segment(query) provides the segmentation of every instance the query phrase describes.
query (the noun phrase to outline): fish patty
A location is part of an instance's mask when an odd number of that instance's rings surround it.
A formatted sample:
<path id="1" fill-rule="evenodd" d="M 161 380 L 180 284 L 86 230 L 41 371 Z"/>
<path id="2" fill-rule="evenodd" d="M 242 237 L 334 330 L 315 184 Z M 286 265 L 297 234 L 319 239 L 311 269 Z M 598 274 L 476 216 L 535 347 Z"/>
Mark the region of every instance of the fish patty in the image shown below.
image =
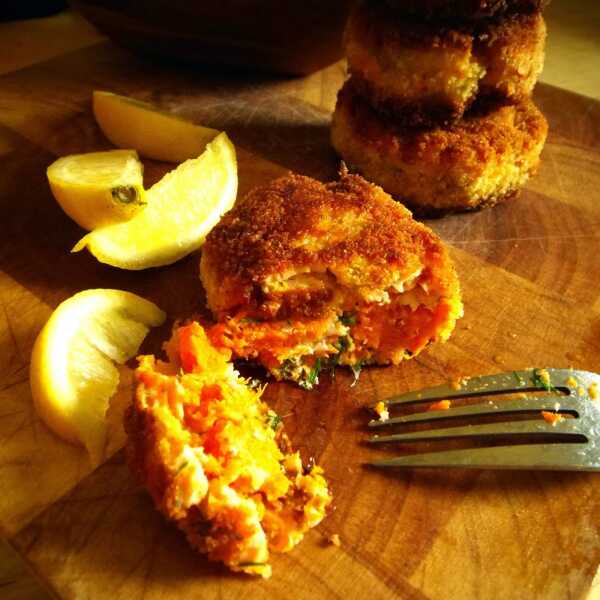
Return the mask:
<path id="1" fill-rule="evenodd" d="M 346 364 L 356 372 L 363 364 L 396 364 L 419 353 L 429 342 L 447 339 L 462 311 L 458 279 L 445 247 L 432 231 L 412 218 L 411 213 L 378 187 L 355 175 L 342 174 L 339 181 L 325 184 L 304 176 L 288 175 L 249 193 L 210 233 L 203 247 L 200 270 L 209 306 L 218 322 L 207 332 L 215 344 L 231 348 L 235 357 L 258 360 L 278 379 L 291 379 L 308 388 L 317 383 L 320 369 Z"/>
<path id="2" fill-rule="evenodd" d="M 515 194 L 537 169 L 548 128 L 546 119 L 530 99 L 513 105 L 486 107 L 471 112 L 451 127 L 426 130 L 402 128 L 375 112 L 361 96 L 354 91 L 350 79 L 340 91 L 332 120 L 331 137 L 333 146 L 347 164 L 420 214 L 432 216 L 449 212 L 470 210 L 493 205 Z"/>
<path id="3" fill-rule="evenodd" d="M 413 126 L 427 126 L 450 123 L 460 118 L 476 98 L 488 97 L 503 100 L 518 101 L 530 95 L 543 66 L 546 29 L 544 19 L 539 11 L 528 14 L 515 14 L 496 21 L 452 27 L 426 23 L 416 23 L 402 19 L 395 11 L 378 0 L 371 0 L 358 5 L 349 18 L 345 34 L 345 44 L 349 67 L 355 86 L 371 105 L 401 124 Z"/>
<path id="4" fill-rule="evenodd" d="M 404 16 L 424 20 L 439 22 L 462 22 L 466 20 L 477 20 L 495 18 L 516 13 L 525 14 L 542 9 L 548 4 L 550 0 L 385 0 L 389 6 Z"/>

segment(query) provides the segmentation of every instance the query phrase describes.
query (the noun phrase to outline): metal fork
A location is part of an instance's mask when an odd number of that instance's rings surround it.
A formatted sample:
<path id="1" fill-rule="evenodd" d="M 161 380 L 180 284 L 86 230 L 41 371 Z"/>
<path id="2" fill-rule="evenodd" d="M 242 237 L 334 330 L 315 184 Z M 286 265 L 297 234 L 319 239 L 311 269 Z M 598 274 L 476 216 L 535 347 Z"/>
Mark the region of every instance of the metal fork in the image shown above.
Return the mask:
<path id="1" fill-rule="evenodd" d="M 600 375 L 579 369 L 528 369 L 466 379 L 460 384 L 442 385 L 389 398 L 383 401 L 386 408 L 447 399 L 466 398 L 514 393 L 523 394 L 520 398 L 497 402 L 490 400 L 481 404 L 418 413 L 386 419 L 376 419 L 369 422 L 369 427 L 379 429 L 401 424 L 430 423 L 438 424 L 440 420 L 494 415 L 509 416 L 534 412 L 532 419 L 508 422 L 483 423 L 388 435 L 375 435 L 367 441 L 371 444 L 408 443 L 425 441 L 481 438 L 485 440 L 523 436 L 539 438 L 540 442 L 442 451 L 408 455 L 367 463 L 376 467 L 442 467 L 600 471 Z M 541 411 L 562 415 L 567 414 L 573 418 L 563 418 L 552 424 L 542 418 Z M 528 395 L 523 393 L 544 390 L 544 395 Z"/>

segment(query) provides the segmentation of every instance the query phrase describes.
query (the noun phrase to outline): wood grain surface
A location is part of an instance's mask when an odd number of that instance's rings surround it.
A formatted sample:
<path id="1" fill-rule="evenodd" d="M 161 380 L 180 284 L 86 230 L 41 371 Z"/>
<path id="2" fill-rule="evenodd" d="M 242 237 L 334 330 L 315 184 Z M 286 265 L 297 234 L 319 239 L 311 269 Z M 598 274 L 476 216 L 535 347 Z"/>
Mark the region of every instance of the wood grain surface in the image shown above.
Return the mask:
<path id="1" fill-rule="evenodd" d="M 228 130 L 238 149 L 241 193 L 290 169 L 323 179 L 334 178 L 338 163 L 328 143 L 329 117 L 345 74 L 342 63 L 303 79 L 238 78 L 143 62 L 106 44 L 100 44 L 0 77 L 0 209 L 2 228 L 0 287 L 0 521 L 2 532 L 60 598 L 258 598 L 557 599 L 589 597 L 600 559 L 599 477 L 591 474 L 530 472 L 408 471 L 392 474 L 365 470 L 360 464 L 375 454 L 363 445 L 367 415 L 361 406 L 391 394 L 463 376 L 529 366 L 571 366 L 600 372 L 600 103 L 540 84 L 535 98 L 550 121 L 551 131 L 540 172 L 519 199 L 491 210 L 428 222 L 450 244 L 462 285 L 466 312 L 448 344 L 430 347 L 416 359 L 396 368 L 368 368 L 354 388 L 350 374 L 339 372 L 334 382 L 326 377 L 315 392 L 305 392 L 287 384 L 270 384 L 264 398 L 284 419 L 288 433 L 305 458 L 313 455 L 326 468 L 335 496 L 335 510 L 296 550 L 273 558 L 274 576 L 265 582 L 234 575 L 191 551 L 182 536 L 155 512 L 147 495 L 131 479 L 120 451 L 93 473 L 82 451 L 64 444 L 47 431 L 33 411 L 26 377 L 32 342 L 55 305 L 76 292 L 91 287 L 112 287 L 136 292 L 160 304 L 172 320 L 205 309 L 196 254 L 168 268 L 131 273 L 101 265 L 87 254 L 70 255 L 69 250 L 82 233 L 57 207 L 46 184 L 45 167 L 59 155 L 109 148 L 91 117 L 91 90 L 107 89 L 154 102 L 198 122 Z M 145 162 L 147 184 L 159 178 L 170 166 Z M 157 352 L 169 326 L 153 333 L 143 349 Z M 341 535 L 341 549 L 325 543 L 333 532 Z"/>

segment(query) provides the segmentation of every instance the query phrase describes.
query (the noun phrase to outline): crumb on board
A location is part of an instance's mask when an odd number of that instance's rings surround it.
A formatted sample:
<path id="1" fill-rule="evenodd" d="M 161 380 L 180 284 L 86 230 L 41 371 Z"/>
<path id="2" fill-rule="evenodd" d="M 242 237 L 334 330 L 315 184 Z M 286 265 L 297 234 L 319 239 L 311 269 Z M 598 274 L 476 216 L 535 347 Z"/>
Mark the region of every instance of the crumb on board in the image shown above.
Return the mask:
<path id="1" fill-rule="evenodd" d="M 516 339 L 517 338 L 517 334 L 515 333 L 511 333 L 510 336 L 512 339 Z"/>
<path id="2" fill-rule="evenodd" d="M 540 411 L 545 421 L 555 427 L 557 423 L 563 420 L 564 417 L 559 413 L 548 411 Z"/>
<path id="3" fill-rule="evenodd" d="M 592 383 L 588 388 L 588 393 L 591 400 L 597 400 L 600 396 L 600 392 L 598 388 L 598 383 Z"/>
<path id="4" fill-rule="evenodd" d="M 328 541 L 331 545 L 333 545 L 337 547 L 341 547 L 341 542 L 339 534 L 336 533 L 329 536 Z"/>
<path id="5" fill-rule="evenodd" d="M 446 410 L 450 409 L 451 405 L 451 401 L 449 400 L 441 400 L 439 401 L 431 404 L 428 408 L 429 411 L 442 410 Z"/>
<path id="6" fill-rule="evenodd" d="M 389 418 L 389 412 L 386 407 L 384 403 L 381 401 L 375 405 L 374 409 L 377 414 L 378 414 L 380 422 L 381 421 L 387 421 Z"/>
<path id="7" fill-rule="evenodd" d="M 576 378 L 572 376 L 569 376 L 566 380 L 566 385 L 568 385 L 570 387 L 575 388 L 578 386 L 578 382 Z"/>

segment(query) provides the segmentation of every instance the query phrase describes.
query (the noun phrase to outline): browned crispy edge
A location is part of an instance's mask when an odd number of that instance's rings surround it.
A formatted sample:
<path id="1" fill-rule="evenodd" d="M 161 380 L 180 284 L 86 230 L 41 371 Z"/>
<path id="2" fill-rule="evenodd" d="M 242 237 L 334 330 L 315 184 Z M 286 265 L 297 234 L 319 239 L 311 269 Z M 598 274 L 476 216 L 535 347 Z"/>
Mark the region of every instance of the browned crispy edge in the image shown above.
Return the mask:
<path id="1" fill-rule="evenodd" d="M 411 213 L 395 201 L 378 186 L 371 184 L 358 175 L 342 174 L 339 181 L 324 184 L 310 178 L 296 175 L 279 178 L 268 185 L 251 191 L 210 233 L 203 248 L 201 272 L 211 309 L 220 317 L 237 307 L 245 306 L 270 319 L 268 300 L 260 292 L 260 282 L 267 276 L 283 271 L 290 266 L 299 267 L 317 262 L 350 261 L 354 255 L 364 256 L 371 264 L 369 284 L 379 286 L 378 275 L 392 268 L 403 268 L 409 256 L 428 252 L 435 247 L 441 247 L 441 242 L 430 230 L 412 219 Z M 310 234 L 323 235 L 313 227 L 315 215 L 325 207 L 335 214 L 341 214 L 346 210 L 356 210 L 370 215 L 369 223 L 359 238 L 352 237 L 314 253 L 302 248 L 293 248 L 291 242 Z M 291 307 L 293 314 L 309 317 L 319 316 L 324 304 L 310 301 L 305 308 L 295 304 Z M 217 290 L 219 309 L 216 301 L 210 302 Z"/>
<path id="2" fill-rule="evenodd" d="M 492 18 L 499 18 L 506 15 L 528 13 L 545 8 L 551 0 L 386 0 L 384 1 L 401 15 L 438 23 L 453 23 L 465 20 L 472 21 L 486 20 Z"/>
<path id="3" fill-rule="evenodd" d="M 370 43 L 375 47 L 387 43 L 386 31 L 393 38 L 397 36 L 402 47 L 426 48 L 437 47 L 442 51 L 446 47 L 473 47 L 473 52 L 490 60 L 490 45 L 498 41 L 513 54 L 526 53 L 531 54 L 539 43 L 538 28 L 539 11 L 522 14 L 509 14 L 499 22 L 487 22 L 478 24 L 462 23 L 458 29 L 429 23 L 411 24 L 397 18 L 389 8 L 377 0 L 359 6 L 352 12 L 346 32 L 346 37 L 359 35 L 363 39 L 373 38 Z M 425 97 L 419 102 L 407 102 L 401 97 L 395 95 L 376 83 L 367 80 L 353 66 L 350 58 L 348 68 L 351 78 L 351 84 L 355 91 L 383 116 L 394 120 L 399 126 L 425 128 L 451 125 L 459 121 L 475 102 L 479 104 L 522 100 L 529 96 L 529 90 L 516 90 L 509 99 L 501 89 L 481 83 L 477 93 L 464 102 L 454 103 L 442 98 Z"/>

